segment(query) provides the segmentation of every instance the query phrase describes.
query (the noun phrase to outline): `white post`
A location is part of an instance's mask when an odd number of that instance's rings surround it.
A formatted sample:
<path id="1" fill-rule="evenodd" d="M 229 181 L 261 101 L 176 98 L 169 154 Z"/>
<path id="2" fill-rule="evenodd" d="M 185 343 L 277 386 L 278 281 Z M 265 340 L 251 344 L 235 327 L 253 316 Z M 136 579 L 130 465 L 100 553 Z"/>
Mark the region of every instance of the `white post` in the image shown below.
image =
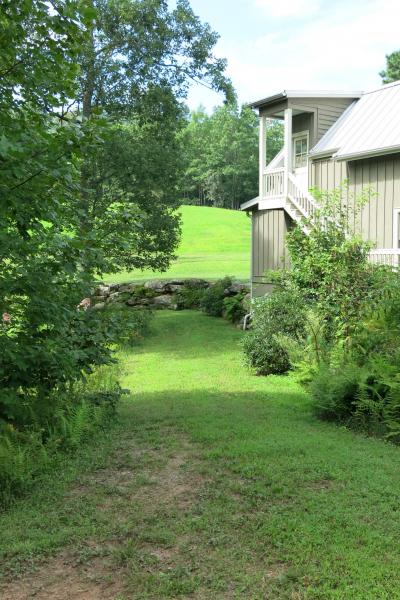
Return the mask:
<path id="1" fill-rule="evenodd" d="M 266 165 L 266 117 L 260 115 L 259 124 L 259 196 L 261 201 L 263 199 L 264 191 L 264 173 Z"/>
<path id="2" fill-rule="evenodd" d="M 284 187 L 284 194 L 287 198 L 288 190 L 288 176 L 292 171 L 292 108 L 287 108 L 284 112 L 284 164 L 285 168 Z"/>

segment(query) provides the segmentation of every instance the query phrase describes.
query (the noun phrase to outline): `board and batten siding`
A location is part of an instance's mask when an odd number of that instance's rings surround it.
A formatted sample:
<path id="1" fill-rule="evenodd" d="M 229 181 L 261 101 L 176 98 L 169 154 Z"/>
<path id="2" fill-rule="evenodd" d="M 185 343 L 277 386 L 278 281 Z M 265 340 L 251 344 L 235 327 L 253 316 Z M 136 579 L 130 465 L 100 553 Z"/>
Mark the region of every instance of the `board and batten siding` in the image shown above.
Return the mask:
<path id="1" fill-rule="evenodd" d="M 356 229 L 362 234 L 363 239 L 371 241 L 375 244 L 376 248 L 392 248 L 397 243 L 393 239 L 393 217 L 395 208 L 400 208 L 400 154 L 347 162 L 328 159 L 311 161 L 309 166 L 310 172 L 310 186 L 323 190 L 330 191 L 338 187 L 346 180 L 348 180 L 350 201 L 364 190 L 370 187 L 373 192 L 369 201 L 362 209 Z"/>
<path id="2" fill-rule="evenodd" d="M 273 210 L 268 210 L 254 211 L 252 214 L 252 279 L 253 283 L 266 283 L 265 272 L 269 270 L 275 270 L 285 267 L 289 265 L 287 250 L 285 246 L 285 237 L 290 225 L 290 219 L 282 209 L 277 209 Z"/>
<path id="3" fill-rule="evenodd" d="M 314 130 L 312 138 L 312 145 L 316 144 L 328 130 L 333 125 L 346 109 L 354 100 L 350 98 L 302 98 L 300 99 L 290 99 L 288 105 L 290 107 L 294 110 L 300 110 L 309 111 L 314 113 Z"/>

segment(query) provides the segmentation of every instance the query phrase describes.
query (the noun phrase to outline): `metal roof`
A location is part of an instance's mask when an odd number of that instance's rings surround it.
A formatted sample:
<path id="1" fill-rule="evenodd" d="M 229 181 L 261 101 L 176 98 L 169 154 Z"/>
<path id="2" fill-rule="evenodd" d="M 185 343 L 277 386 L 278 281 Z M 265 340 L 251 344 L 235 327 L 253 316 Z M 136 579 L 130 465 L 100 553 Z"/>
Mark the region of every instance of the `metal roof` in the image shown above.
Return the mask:
<path id="1" fill-rule="evenodd" d="M 335 90 L 337 91 L 319 90 L 314 91 L 306 90 L 284 90 L 279 93 L 254 102 L 249 104 L 250 107 L 255 108 L 259 108 L 287 98 L 360 98 L 363 92 L 359 91 L 347 91 Z"/>
<path id="2" fill-rule="evenodd" d="M 309 154 L 313 157 L 332 155 L 339 160 L 347 160 L 400 151 L 400 80 L 363 94 L 360 99 L 351 104 L 337 121 L 313 148 Z"/>

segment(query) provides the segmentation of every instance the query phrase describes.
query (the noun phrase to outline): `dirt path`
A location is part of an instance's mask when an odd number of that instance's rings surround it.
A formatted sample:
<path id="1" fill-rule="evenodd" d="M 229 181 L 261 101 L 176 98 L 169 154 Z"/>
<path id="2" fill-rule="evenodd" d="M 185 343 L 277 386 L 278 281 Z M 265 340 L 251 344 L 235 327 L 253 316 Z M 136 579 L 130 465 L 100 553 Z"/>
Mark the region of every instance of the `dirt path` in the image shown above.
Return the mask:
<path id="1" fill-rule="evenodd" d="M 83 498 L 94 491 L 103 499 L 97 509 L 106 513 L 108 519 L 122 530 L 126 527 L 125 535 L 106 540 L 86 539 L 83 548 L 65 550 L 41 564 L 32 572 L 0 587 L 1 600 L 125 600 L 125 583 L 129 573 L 128 565 L 124 564 L 123 555 L 127 545 L 135 548 L 135 556 L 146 556 L 146 569 L 150 575 L 152 571 L 174 569 L 179 553 L 179 545 L 182 540 L 178 538 L 166 548 L 165 540 L 145 535 L 147 523 L 152 523 L 160 512 L 172 516 L 176 514 L 181 518 L 192 507 L 199 489 L 204 485 L 205 481 L 192 467 L 196 460 L 195 452 L 186 439 L 169 430 L 164 430 L 163 436 L 174 439 L 175 450 L 164 456 L 165 448 L 143 447 L 128 437 L 122 440 L 125 454 L 130 453 L 137 468 L 127 468 L 124 461 L 120 464 L 118 450 L 113 454 L 110 466 L 98 473 L 86 476 L 70 493 Z M 137 507 L 141 518 L 135 522 L 135 531 L 129 531 L 131 514 Z M 114 488 L 114 494 L 109 496 L 106 491 Z"/>

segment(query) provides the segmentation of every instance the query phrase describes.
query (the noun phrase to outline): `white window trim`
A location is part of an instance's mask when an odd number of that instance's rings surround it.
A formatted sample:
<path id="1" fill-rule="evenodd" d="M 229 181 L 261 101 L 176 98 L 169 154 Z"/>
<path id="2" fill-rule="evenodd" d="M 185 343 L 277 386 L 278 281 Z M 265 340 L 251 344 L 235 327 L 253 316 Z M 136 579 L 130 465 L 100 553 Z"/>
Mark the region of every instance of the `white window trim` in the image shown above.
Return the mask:
<path id="1" fill-rule="evenodd" d="M 309 162 L 309 158 L 310 146 L 309 144 L 310 132 L 307 130 L 299 132 L 292 134 L 292 147 L 293 165 L 295 161 L 295 142 L 297 138 L 301 138 L 306 137 L 307 139 L 307 162 L 305 166 L 303 167 L 297 167 L 300 168 L 308 169 Z M 296 167 L 293 166 L 293 171 Z"/>
<path id="2" fill-rule="evenodd" d="M 394 208 L 393 211 L 393 245 L 392 243 L 393 249 L 399 249 L 399 220 L 400 208 Z"/>

